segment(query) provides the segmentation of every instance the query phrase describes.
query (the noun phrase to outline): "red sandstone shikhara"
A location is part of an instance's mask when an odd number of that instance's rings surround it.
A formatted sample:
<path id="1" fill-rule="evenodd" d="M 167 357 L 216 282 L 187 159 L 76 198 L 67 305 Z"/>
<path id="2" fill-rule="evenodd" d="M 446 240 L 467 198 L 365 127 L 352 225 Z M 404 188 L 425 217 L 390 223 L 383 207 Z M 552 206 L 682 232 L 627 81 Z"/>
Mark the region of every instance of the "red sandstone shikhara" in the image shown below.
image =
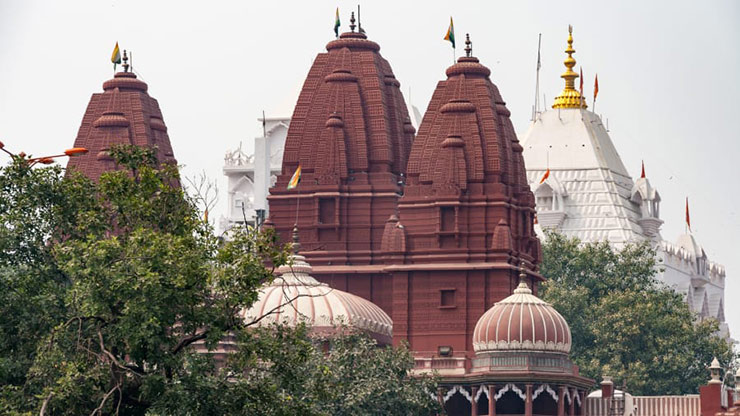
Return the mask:
<path id="1" fill-rule="evenodd" d="M 124 72 L 116 72 L 113 79 L 106 81 L 103 85 L 104 92 L 92 94 L 75 142 L 75 147 L 83 147 L 88 149 L 89 153 L 70 160 L 67 167 L 78 171 L 95 180 L 104 172 L 115 168 L 114 163 L 108 152 L 113 144 L 127 144 L 148 147 L 157 146 L 157 159 L 164 163 L 176 163 L 171 145 L 158 103 L 147 93 L 148 85 L 137 79 L 136 75 L 128 71 L 127 57 L 124 50 Z"/>
<path id="2" fill-rule="evenodd" d="M 384 342 L 392 342 L 408 340 L 415 356 L 417 372 L 437 371 L 442 377 L 437 397 L 450 415 L 516 414 L 563 415 L 606 414 L 619 396 L 610 381 L 604 381 L 602 396 L 585 398 L 594 381 L 581 377 L 569 358 L 571 335 L 567 322 L 551 306 L 536 297 L 537 285 L 543 278 L 536 271 L 541 258 L 540 247 L 533 230 L 534 199 L 526 180 L 522 152 L 503 99 L 490 78 L 491 71 L 472 55 L 472 43 L 467 39 L 466 55 L 446 70 L 446 79 L 439 81 L 416 137 L 400 89 L 388 62 L 379 54 L 380 46 L 354 30 L 354 19 L 351 31 L 328 43 L 326 52 L 318 55 L 308 75 L 296 105 L 286 140 L 282 171 L 269 197 L 271 215 L 264 226 L 276 228 L 286 242 L 293 228 L 300 229 L 304 257 L 294 253 L 298 266 L 283 283 L 296 291 L 323 290 L 327 285 L 352 294 L 336 292 L 336 304 L 346 306 L 343 313 Z M 176 162 L 157 102 L 147 94 L 147 85 L 128 72 L 124 50 L 124 70 L 103 84 L 104 93 L 93 94 L 74 145 L 90 149 L 90 154 L 70 161 L 68 165 L 95 179 L 115 166 L 107 151 L 115 143 L 156 146 L 160 162 Z M 687 415 L 713 415 L 723 409 L 715 404 L 727 391 L 712 381 L 699 396 L 634 398 L 639 410 L 635 415 L 672 416 L 677 409 Z M 301 181 L 297 189 L 288 189 L 288 183 L 298 168 Z M 263 311 L 272 301 L 268 292 L 254 306 Z M 310 316 L 325 327 L 333 323 L 332 316 Z M 738 414 L 737 406 L 725 414 Z"/>

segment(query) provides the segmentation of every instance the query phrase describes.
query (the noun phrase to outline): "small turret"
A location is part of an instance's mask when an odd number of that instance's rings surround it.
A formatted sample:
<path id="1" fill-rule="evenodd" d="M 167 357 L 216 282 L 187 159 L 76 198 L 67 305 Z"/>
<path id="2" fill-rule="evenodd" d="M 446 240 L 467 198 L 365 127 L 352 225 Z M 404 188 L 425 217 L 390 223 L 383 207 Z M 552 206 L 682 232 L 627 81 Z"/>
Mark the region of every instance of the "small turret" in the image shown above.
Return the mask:
<path id="1" fill-rule="evenodd" d="M 642 228 L 645 235 L 649 237 L 654 237 L 658 235 L 660 227 L 664 222 L 659 217 L 659 207 L 661 199 L 659 194 L 656 189 L 652 187 L 645 173 L 645 166 L 643 161 L 641 169 L 641 176 L 636 180 L 631 192 L 631 196 L 630 200 L 640 207 L 641 217 L 638 222 Z"/>

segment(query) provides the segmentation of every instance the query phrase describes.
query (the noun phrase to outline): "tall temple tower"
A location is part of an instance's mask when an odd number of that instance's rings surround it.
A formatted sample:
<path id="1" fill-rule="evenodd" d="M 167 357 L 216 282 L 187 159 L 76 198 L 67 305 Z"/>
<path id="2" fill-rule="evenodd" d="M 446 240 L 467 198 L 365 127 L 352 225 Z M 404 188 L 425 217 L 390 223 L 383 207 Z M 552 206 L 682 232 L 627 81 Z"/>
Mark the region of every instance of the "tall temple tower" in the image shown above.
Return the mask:
<path id="1" fill-rule="evenodd" d="M 574 86 L 578 75 L 572 70 L 575 65 L 572 28 L 569 28 L 565 62 L 566 71 L 560 76 L 565 80 L 564 90 L 555 100 L 551 110 L 537 114 L 522 140 L 528 178 L 535 196 L 539 226 L 535 230 L 552 229 L 585 242 L 607 241 L 618 249 L 631 242 L 648 241 L 656 249 L 660 270 L 656 277 L 683 295 L 689 305 L 701 319 L 714 318 L 719 322 L 721 335 L 729 336 L 724 314 L 725 268 L 710 260 L 689 230 L 674 243 L 664 240 L 659 231 L 663 221 L 660 217 L 661 194 L 650 183 L 643 164 L 639 178 L 633 181 L 600 117 L 588 109 L 585 100 Z"/>
<path id="2" fill-rule="evenodd" d="M 353 14 L 349 31 L 326 45 L 327 52 L 318 54 L 307 76 L 291 119 L 284 149 L 282 171 L 269 195 L 270 218 L 266 225 L 273 225 L 286 242 L 295 223 L 299 225 L 305 257 L 312 263 L 315 277 L 338 288 L 363 296 L 390 312 L 390 283 L 386 275 L 382 275 L 381 240 L 386 220 L 394 213 L 401 193 L 408 156 L 415 132 L 399 87 L 388 62 L 379 53 L 380 47 L 361 31 L 355 31 L 355 19 Z M 303 170 L 300 184 L 296 189 L 286 190 L 288 181 L 299 166 Z"/>
<path id="3" fill-rule="evenodd" d="M 116 169 L 115 164 L 108 152 L 112 144 L 129 144 L 148 147 L 156 146 L 158 160 L 162 163 L 176 163 L 164 121 L 157 101 L 147 94 L 148 86 L 129 71 L 128 58 L 124 50 L 123 72 L 116 73 L 113 78 L 103 83 L 103 93 L 94 93 L 90 100 L 74 143 L 74 147 L 84 147 L 89 150 L 88 154 L 69 159 L 67 168 L 81 172 L 96 181 L 103 172 Z"/>
<path id="4" fill-rule="evenodd" d="M 473 351 L 471 342 L 475 325 L 482 314 L 496 302 L 511 294 L 518 282 L 518 265 L 522 261 L 528 270 L 525 281 L 534 286 L 542 278 L 533 271 L 539 261 L 539 244 L 533 229 L 534 199 L 526 180 L 522 149 L 509 118 L 510 114 L 497 88 L 490 80 L 490 70 L 472 56 L 472 43 L 466 39 L 466 55 L 446 70 L 447 79 L 438 83 L 413 145 L 409 159 L 407 185 L 399 206 L 399 217 L 391 216 L 383 242 L 389 265 L 386 270 L 393 274 L 393 315 L 395 340 L 408 339 L 418 359 L 429 359 L 428 367 L 433 368 L 441 355 L 449 370 L 462 374 Z M 457 360 L 450 369 L 449 360 Z"/>

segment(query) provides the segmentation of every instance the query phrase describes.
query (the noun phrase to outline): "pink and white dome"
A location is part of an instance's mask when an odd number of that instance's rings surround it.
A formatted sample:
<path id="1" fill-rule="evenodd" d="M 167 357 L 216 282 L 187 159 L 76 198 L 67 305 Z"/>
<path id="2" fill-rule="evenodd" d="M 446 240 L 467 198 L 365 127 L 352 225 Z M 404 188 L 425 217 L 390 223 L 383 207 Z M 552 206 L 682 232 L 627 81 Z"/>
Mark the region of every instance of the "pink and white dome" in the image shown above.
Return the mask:
<path id="1" fill-rule="evenodd" d="M 569 326 L 563 317 L 549 304 L 534 295 L 522 278 L 522 280 L 512 295 L 497 303 L 482 315 L 476 324 L 473 335 L 473 348 L 476 353 L 481 353 L 499 351 L 524 351 L 568 353 L 571 348 L 571 334 Z"/>
<path id="2" fill-rule="evenodd" d="M 278 268 L 277 272 L 279 276 L 268 286 L 261 289 L 258 300 L 248 309 L 241 311 L 241 317 L 250 322 L 266 314 L 256 326 L 268 326 L 277 322 L 289 325 L 296 325 L 300 322 L 305 322 L 315 331 L 322 332 L 333 331 L 336 325 L 344 324 L 367 332 L 380 342 L 388 344 L 392 342 L 392 320 L 380 307 L 363 298 L 331 287 L 318 281 L 310 275 L 312 269 L 303 256 L 296 253 L 291 256 L 291 263 Z"/>

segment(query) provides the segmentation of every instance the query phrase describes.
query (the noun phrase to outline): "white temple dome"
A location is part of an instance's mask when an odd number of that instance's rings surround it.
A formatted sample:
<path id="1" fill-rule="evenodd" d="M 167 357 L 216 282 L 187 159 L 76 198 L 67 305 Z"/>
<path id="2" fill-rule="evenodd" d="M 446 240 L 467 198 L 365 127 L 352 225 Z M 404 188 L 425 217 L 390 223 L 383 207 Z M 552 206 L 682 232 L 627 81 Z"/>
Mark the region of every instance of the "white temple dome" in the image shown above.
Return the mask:
<path id="1" fill-rule="evenodd" d="M 473 348 L 476 353 L 499 351 L 524 351 L 569 353 L 571 346 L 571 332 L 566 320 L 548 303 L 533 295 L 523 278 L 512 295 L 498 302 L 479 319 L 475 327 L 473 337 Z"/>
<path id="2" fill-rule="evenodd" d="M 272 283 L 260 290 L 258 299 L 249 309 L 243 310 L 240 314 L 247 322 L 268 314 L 255 325 L 265 327 L 277 322 L 292 326 L 304 321 L 315 332 L 332 332 L 336 325 L 344 324 L 367 332 L 382 344 L 392 343 L 392 320 L 380 307 L 363 298 L 331 287 L 318 281 L 310 275 L 312 269 L 303 256 L 296 253 L 291 256 L 290 264 L 279 267 L 277 271 L 278 275 Z"/>

